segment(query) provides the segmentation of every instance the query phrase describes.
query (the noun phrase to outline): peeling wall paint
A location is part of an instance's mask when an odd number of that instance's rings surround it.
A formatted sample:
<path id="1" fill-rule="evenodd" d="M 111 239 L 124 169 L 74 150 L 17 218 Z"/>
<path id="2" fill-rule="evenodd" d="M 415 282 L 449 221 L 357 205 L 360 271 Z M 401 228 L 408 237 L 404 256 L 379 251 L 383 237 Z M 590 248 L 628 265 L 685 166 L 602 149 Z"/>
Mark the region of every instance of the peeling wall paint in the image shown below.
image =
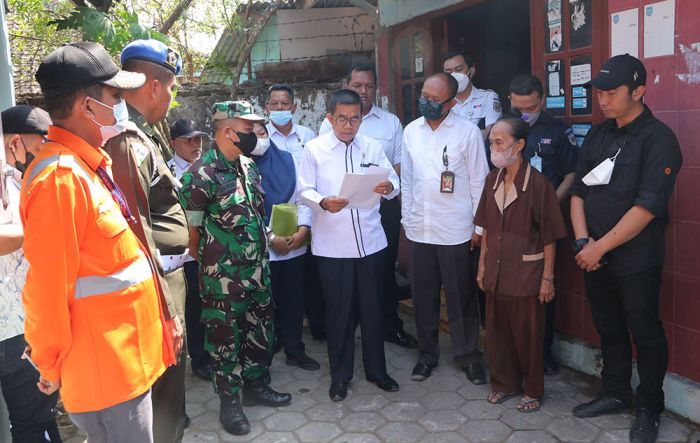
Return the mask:
<path id="1" fill-rule="evenodd" d="M 691 43 L 689 47 L 679 43 L 679 49 L 682 55 L 683 54 L 688 71 L 688 73 L 682 74 L 677 74 L 677 77 L 682 81 L 689 84 L 696 84 L 700 83 L 700 42 Z"/>

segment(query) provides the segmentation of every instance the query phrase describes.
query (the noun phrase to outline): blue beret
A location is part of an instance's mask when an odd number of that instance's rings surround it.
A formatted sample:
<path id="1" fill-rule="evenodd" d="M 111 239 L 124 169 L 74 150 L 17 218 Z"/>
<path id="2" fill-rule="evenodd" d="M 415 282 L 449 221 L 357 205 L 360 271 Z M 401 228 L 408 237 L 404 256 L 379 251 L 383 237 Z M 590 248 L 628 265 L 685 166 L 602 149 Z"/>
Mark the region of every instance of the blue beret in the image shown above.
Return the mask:
<path id="1" fill-rule="evenodd" d="M 180 55 L 175 51 L 160 41 L 152 39 L 146 40 L 134 40 L 123 48 L 121 55 L 121 61 L 122 67 L 128 60 L 138 59 L 156 63 L 170 70 L 176 75 L 180 73 L 182 66 L 182 61 Z"/>

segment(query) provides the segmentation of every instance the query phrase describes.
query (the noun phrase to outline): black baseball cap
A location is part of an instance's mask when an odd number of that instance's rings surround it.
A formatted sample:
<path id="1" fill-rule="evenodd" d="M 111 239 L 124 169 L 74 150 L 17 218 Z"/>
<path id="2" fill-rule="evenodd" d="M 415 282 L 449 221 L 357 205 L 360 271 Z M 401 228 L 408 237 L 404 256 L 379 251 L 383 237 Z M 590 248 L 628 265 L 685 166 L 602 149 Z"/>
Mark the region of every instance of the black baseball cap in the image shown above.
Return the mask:
<path id="1" fill-rule="evenodd" d="M 51 120 L 48 113 L 40 108 L 27 105 L 18 105 L 7 109 L 1 113 L 2 125 L 3 132 L 6 134 L 33 134 L 46 135 L 48 131 L 48 126 L 52 124 Z"/>
<path id="2" fill-rule="evenodd" d="M 198 130 L 196 124 L 193 120 L 181 118 L 175 121 L 170 127 L 170 132 L 172 140 L 179 138 L 192 138 L 200 136 L 208 137 L 208 134 L 204 132 Z"/>
<path id="3" fill-rule="evenodd" d="M 625 84 L 633 85 L 633 88 L 646 84 L 647 73 L 643 63 L 638 59 L 628 54 L 617 55 L 609 59 L 603 66 L 595 78 L 585 84 L 584 87 L 590 87 L 592 86 L 605 91 L 614 89 Z"/>
<path id="4" fill-rule="evenodd" d="M 145 75 L 121 70 L 118 67 L 100 44 L 92 42 L 78 42 L 65 45 L 55 50 L 43 59 L 35 75 L 45 97 L 52 97 L 69 94 L 76 91 L 99 83 L 120 89 L 126 90 L 140 88 L 146 81 Z"/>

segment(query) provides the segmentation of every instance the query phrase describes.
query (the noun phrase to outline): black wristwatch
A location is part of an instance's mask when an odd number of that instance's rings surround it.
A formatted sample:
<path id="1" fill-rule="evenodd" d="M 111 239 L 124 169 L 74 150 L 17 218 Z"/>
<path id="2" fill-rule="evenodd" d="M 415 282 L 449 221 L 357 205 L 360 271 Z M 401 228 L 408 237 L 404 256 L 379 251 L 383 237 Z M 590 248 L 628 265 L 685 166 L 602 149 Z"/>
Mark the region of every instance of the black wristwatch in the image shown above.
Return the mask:
<path id="1" fill-rule="evenodd" d="M 575 240 L 572 247 L 574 252 L 577 253 L 581 251 L 585 245 L 589 242 L 589 238 L 585 237 L 587 238 L 580 238 Z"/>

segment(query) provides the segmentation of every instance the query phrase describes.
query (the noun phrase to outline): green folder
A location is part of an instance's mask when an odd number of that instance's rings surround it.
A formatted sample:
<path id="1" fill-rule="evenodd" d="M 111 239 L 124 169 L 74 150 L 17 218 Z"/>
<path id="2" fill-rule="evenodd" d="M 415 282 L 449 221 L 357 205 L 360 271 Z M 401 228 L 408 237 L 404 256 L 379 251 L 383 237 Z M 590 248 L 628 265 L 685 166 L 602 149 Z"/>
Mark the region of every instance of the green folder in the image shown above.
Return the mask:
<path id="1" fill-rule="evenodd" d="M 272 206 L 271 216 L 269 225 L 273 233 L 276 235 L 285 237 L 290 236 L 297 232 L 298 228 L 298 210 L 296 204 L 286 203 L 278 204 Z M 311 236 L 310 231 L 304 244 L 306 245 L 310 244 Z"/>

